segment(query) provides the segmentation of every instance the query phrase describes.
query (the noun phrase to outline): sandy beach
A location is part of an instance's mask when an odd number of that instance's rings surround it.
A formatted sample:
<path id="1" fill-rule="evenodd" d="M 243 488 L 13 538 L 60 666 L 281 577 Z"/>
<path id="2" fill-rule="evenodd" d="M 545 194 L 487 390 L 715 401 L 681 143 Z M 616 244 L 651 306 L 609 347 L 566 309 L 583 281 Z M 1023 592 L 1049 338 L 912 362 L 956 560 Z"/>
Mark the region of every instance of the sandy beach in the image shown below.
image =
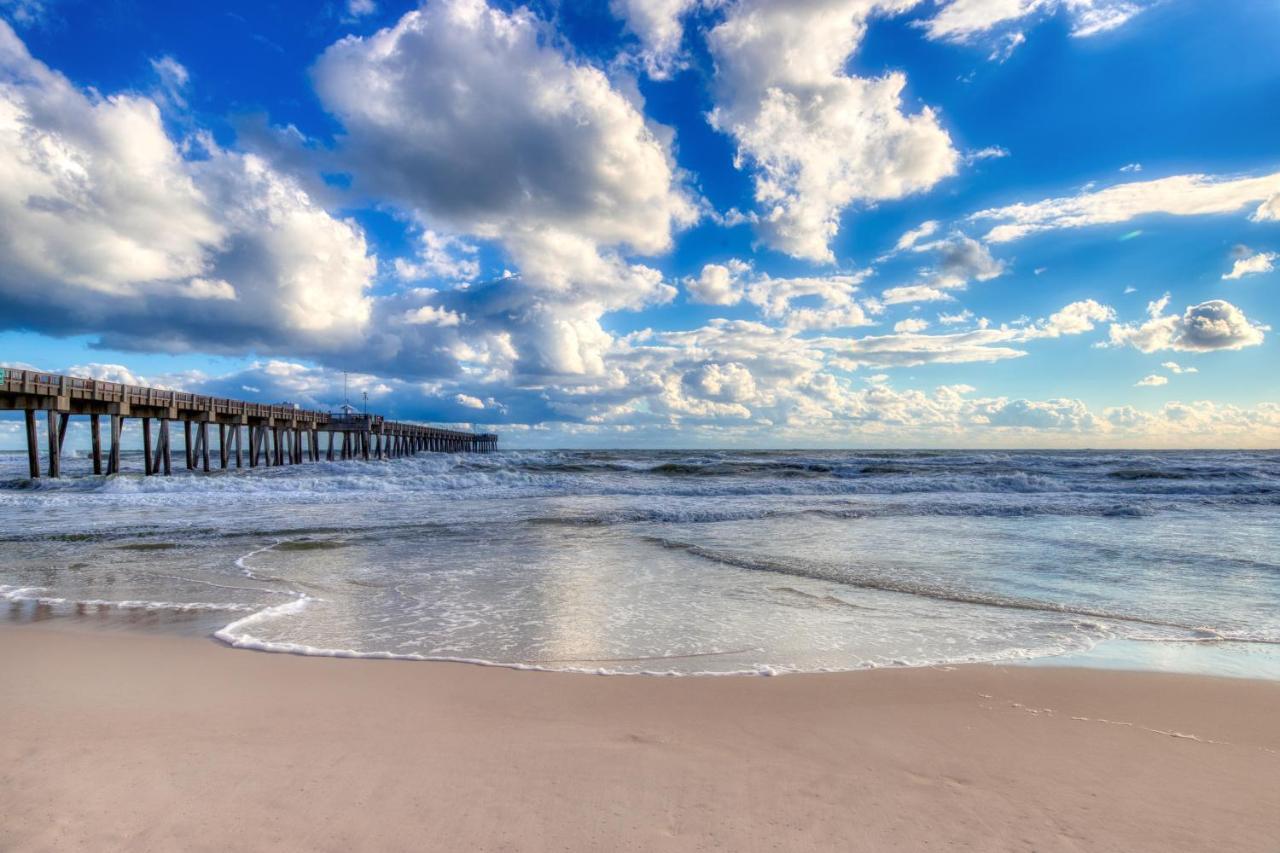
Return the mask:
<path id="1" fill-rule="evenodd" d="M 1276 851 L 1280 845 L 1280 683 L 1075 669 L 982 666 L 769 677 L 678 678 L 610 677 L 526 672 L 455 664 L 329 659 L 235 651 L 199 638 L 69 628 L 47 624 L 1 626 L 0 787 L 4 850 L 883 850 L 887 849 Z"/>

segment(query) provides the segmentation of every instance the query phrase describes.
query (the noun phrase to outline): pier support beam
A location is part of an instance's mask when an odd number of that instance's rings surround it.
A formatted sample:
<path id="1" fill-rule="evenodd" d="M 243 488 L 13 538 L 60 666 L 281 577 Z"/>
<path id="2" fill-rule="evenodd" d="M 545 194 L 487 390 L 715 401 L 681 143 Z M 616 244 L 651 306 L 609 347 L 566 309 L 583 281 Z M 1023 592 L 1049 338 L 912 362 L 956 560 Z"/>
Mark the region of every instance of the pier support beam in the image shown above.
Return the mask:
<path id="1" fill-rule="evenodd" d="M 209 473 L 211 468 L 210 461 L 210 452 L 208 422 L 202 421 L 199 425 L 201 452 L 202 450 L 202 468 L 205 473 Z"/>
<path id="2" fill-rule="evenodd" d="M 242 438 L 242 432 L 240 424 L 232 426 L 235 448 L 235 466 L 238 470 L 242 468 L 242 448 L 241 444 Z"/>
<path id="3" fill-rule="evenodd" d="M 108 461 L 107 474 L 112 475 L 120 473 L 120 461 L 121 439 L 123 424 L 121 415 L 113 414 L 110 417 L 110 443 Z"/>
<path id="4" fill-rule="evenodd" d="M 143 448 L 144 472 L 144 476 L 151 476 L 156 471 L 156 467 L 153 463 L 151 436 L 151 417 L 142 417 L 142 424 Z"/>
<path id="5" fill-rule="evenodd" d="M 191 471 L 194 467 L 193 441 L 192 439 L 192 424 L 189 420 L 184 422 L 184 444 L 186 463 L 186 468 Z"/>
<path id="6" fill-rule="evenodd" d="M 48 475 L 52 478 L 60 477 L 60 450 L 58 437 L 59 433 L 57 421 L 58 413 L 52 410 L 48 410 L 47 417 L 48 469 Z"/>
<path id="7" fill-rule="evenodd" d="M 25 413 L 25 420 L 29 465 L 30 479 L 39 479 L 40 473 L 37 429 L 36 427 L 35 410 L 27 409 Z"/>
<path id="8" fill-rule="evenodd" d="M 100 415 L 96 414 L 90 414 L 91 443 L 91 447 L 93 470 L 94 475 L 102 474 L 101 440 L 100 435 Z"/>
<path id="9" fill-rule="evenodd" d="M 172 472 L 172 464 L 170 423 L 169 419 L 161 419 L 160 436 L 163 447 L 162 459 L 164 475 L 169 476 Z"/>
<path id="10" fill-rule="evenodd" d="M 66 432 L 68 427 L 70 417 L 70 413 L 64 413 L 59 415 L 58 432 L 58 446 L 59 456 L 61 456 L 62 450 L 64 445 Z"/>
<path id="11" fill-rule="evenodd" d="M 162 418 L 159 422 L 159 430 L 153 448 L 147 438 L 147 429 L 144 423 L 144 454 L 150 456 L 150 469 L 153 474 L 160 474 L 163 469 L 163 448 L 167 431 L 167 420 Z"/>

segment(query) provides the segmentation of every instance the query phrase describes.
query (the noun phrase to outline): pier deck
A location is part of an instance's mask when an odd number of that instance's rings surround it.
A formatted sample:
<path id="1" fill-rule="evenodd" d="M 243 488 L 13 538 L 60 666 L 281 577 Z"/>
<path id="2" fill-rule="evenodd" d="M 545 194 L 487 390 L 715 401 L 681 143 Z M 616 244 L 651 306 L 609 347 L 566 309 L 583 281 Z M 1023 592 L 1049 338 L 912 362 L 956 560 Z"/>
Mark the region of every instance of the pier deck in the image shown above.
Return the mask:
<path id="1" fill-rule="evenodd" d="M 104 473 L 101 419 L 107 417 L 109 426 L 105 474 L 120 473 L 121 439 L 129 419 L 140 421 L 145 475 L 172 473 L 170 422 L 182 423 L 186 469 L 212 471 L 211 427 L 218 431 L 216 458 L 218 468 L 243 468 L 247 457 L 248 468 L 340 459 L 394 459 L 422 452 L 488 452 L 496 449 L 498 436 L 391 421 L 374 414 L 336 414 L 281 405 L 265 404 L 25 370 L 0 368 L 0 410 L 24 411 L 30 475 L 33 479 L 41 475 L 36 413 L 47 413 L 47 475 L 59 477 L 62 448 L 71 416 L 89 416 L 94 474 Z M 321 448 L 321 433 L 328 434 L 327 447 Z M 248 434 L 247 455 L 242 439 Z"/>

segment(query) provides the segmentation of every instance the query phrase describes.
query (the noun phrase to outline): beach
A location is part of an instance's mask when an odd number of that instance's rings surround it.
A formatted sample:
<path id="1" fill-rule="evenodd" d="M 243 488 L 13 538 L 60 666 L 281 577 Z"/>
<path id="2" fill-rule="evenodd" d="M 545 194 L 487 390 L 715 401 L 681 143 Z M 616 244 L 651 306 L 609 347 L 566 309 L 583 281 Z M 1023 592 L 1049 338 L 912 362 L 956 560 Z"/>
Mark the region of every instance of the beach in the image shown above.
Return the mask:
<path id="1" fill-rule="evenodd" d="M 0 676 L 7 688 L 0 706 L 0 804 L 4 850 L 650 850 L 1276 850 L 1280 836 L 1280 682 L 1173 674 L 985 665 L 754 677 L 607 677 L 434 662 L 349 660 L 233 650 L 208 638 L 77 627 L 54 620 L 0 627 Z"/>

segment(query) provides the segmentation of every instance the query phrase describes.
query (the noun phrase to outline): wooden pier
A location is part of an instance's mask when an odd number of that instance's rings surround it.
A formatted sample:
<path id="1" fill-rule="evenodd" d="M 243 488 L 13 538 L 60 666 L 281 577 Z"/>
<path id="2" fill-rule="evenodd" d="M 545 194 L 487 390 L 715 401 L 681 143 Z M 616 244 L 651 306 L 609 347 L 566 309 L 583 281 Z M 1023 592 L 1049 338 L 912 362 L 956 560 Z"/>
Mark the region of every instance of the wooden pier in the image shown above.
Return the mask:
<path id="1" fill-rule="evenodd" d="M 0 410 L 24 411 L 30 478 L 41 477 L 36 416 L 42 411 L 47 419 L 47 472 L 49 477 L 60 477 L 62 449 L 71 416 L 89 416 L 93 474 L 120 474 L 121 440 L 130 418 L 141 423 L 144 475 L 172 474 L 171 422 L 182 423 L 186 469 L 207 472 L 214 468 L 211 432 L 217 431 L 216 464 L 219 469 L 266 466 L 279 466 L 339 459 L 396 459 L 422 452 L 489 452 L 496 449 L 498 436 L 389 421 L 378 415 L 332 413 L 300 409 L 286 405 L 271 405 L 31 371 L 0 368 Z M 107 418 L 109 431 L 104 472 L 101 419 Z M 322 447 L 321 434 L 327 435 L 327 447 Z"/>

